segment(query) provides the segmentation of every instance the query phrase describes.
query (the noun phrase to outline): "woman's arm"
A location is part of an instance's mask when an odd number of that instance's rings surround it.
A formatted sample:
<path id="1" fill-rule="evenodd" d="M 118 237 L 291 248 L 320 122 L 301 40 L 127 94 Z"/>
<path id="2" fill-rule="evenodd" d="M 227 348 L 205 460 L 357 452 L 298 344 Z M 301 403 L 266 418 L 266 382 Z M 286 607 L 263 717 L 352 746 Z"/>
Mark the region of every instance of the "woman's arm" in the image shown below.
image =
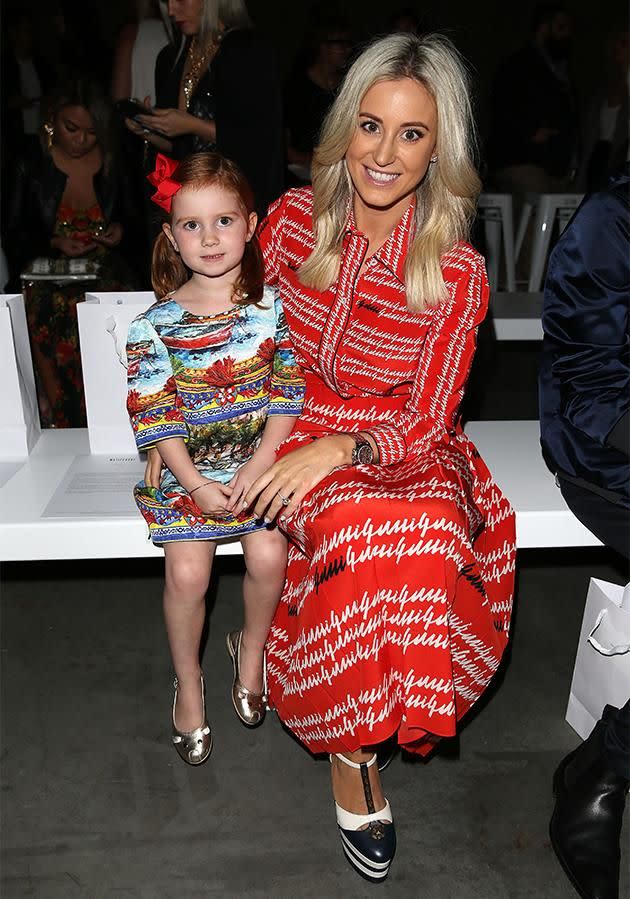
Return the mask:
<path id="1" fill-rule="evenodd" d="M 114 101 L 130 97 L 132 86 L 132 54 L 138 30 L 137 24 L 131 23 L 121 28 L 114 52 L 114 59 L 112 71 L 111 96 Z"/>

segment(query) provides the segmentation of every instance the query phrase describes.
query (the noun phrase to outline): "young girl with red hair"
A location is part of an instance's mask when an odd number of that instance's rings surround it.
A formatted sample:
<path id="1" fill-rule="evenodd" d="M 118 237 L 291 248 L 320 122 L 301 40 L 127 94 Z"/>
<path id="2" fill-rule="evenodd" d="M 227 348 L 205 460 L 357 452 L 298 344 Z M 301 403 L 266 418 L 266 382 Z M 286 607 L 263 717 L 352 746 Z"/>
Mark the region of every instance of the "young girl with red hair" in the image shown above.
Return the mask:
<path id="1" fill-rule="evenodd" d="M 243 498 L 252 483 L 275 462 L 277 447 L 290 433 L 302 405 L 304 384 L 293 355 L 279 297 L 264 284 L 261 252 L 254 233 L 257 221 L 252 193 L 236 165 L 214 153 L 191 155 L 178 164 L 160 154 L 150 180 L 158 190 L 152 199 L 169 214 L 153 249 L 152 282 L 158 301 L 132 323 L 128 336 L 129 388 L 127 405 L 139 450 L 157 446 L 165 467 L 157 487 L 140 481 L 135 490 L 136 503 L 148 524 L 151 540 L 165 549 L 164 615 L 176 677 L 172 721 L 173 742 L 180 756 L 189 764 L 200 764 L 209 756 L 213 742 L 206 716 L 199 650 L 205 615 L 205 597 L 217 540 L 239 536 L 245 557 L 244 628 L 229 634 L 226 641 L 234 665 L 233 702 L 240 719 L 250 727 L 261 723 L 266 710 L 264 646 L 284 581 L 287 543 L 282 534 L 243 506 Z"/>

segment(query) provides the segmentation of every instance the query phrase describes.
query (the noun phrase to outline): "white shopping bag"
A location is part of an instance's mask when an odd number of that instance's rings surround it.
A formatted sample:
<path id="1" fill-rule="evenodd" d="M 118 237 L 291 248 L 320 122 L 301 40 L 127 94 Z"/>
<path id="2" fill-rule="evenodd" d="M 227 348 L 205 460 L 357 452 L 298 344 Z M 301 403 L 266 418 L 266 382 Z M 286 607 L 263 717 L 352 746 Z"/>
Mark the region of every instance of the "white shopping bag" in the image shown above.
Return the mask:
<path id="1" fill-rule="evenodd" d="M 27 456 L 40 437 L 40 421 L 33 367 L 23 295 L 0 295 L 0 383 L 2 387 L 2 414 L 0 418 L 0 459 L 19 459 Z"/>
<path id="2" fill-rule="evenodd" d="M 600 718 L 606 703 L 621 709 L 630 697 L 630 583 L 626 588 L 593 578 L 590 582 L 580 636 L 566 717 L 567 722 L 583 739 L 587 738 L 595 724 Z"/>
<path id="3" fill-rule="evenodd" d="M 126 409 L 127 379 L 125 348 L 128 328 L 133 319 L 156 301 L 153 292 L 104 292 L 100 293 L 86 293 L 84 302 L 77 304 L 77 311 L 90 450 L 94 454 L 136 455 L 135 442 Z"/>

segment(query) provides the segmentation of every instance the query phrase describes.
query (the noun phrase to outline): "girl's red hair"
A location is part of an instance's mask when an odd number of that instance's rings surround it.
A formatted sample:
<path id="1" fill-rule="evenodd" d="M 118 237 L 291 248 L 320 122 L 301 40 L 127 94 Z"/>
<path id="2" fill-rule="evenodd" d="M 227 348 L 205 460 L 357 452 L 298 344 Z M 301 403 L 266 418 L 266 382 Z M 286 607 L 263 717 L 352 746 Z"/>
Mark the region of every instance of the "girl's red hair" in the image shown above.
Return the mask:
<path id="1" fill-rule="evenodd" d="M 184 188 L 188 187 L 200 189 L 216 185 L 234 194 L 237 198 L 246 218 L 255 210 L 253 194 L 245 177 L 235 163 L 219 154 L 209 152 L 192 154 L 184 158 L 170 177 Z M 190 272 L 167 238 L 163 230 L 154 242 L 151 275 L 153 288 L 157 297 L 161 299 L 181 287 L 190 277 Z M 264 267 L 262 255 L 256 234 L 246 244 L 240 274 L 235 284 L 234 302 L 239 305 L 257 304 L 262 299 L 264 284 Z"/>

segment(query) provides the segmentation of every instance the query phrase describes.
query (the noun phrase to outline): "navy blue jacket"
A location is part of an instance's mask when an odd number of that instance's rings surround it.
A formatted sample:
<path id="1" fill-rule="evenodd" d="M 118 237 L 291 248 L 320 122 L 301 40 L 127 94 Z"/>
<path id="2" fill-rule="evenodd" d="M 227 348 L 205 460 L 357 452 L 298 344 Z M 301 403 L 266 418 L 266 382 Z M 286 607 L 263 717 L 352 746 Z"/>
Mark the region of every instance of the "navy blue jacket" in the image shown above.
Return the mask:
<path id="1" fill-rule="evenodd" d="M 585 199 L 551 254 L 544 294 L 543 324 L 544 336 L 539 385 L 541 440 L 545 461 L 552 471 L 601 492 L 609 491 L 626 506 L 630 497 L 630 349 L 629 314 L 630 292 L 630 170 L 627 165 L 623 174 L 612 180 L 608 188 Z"/>

